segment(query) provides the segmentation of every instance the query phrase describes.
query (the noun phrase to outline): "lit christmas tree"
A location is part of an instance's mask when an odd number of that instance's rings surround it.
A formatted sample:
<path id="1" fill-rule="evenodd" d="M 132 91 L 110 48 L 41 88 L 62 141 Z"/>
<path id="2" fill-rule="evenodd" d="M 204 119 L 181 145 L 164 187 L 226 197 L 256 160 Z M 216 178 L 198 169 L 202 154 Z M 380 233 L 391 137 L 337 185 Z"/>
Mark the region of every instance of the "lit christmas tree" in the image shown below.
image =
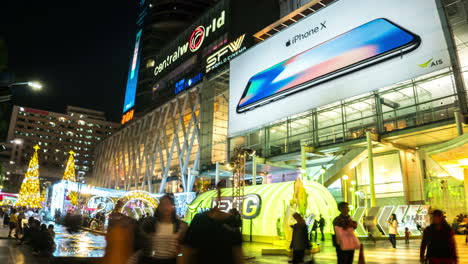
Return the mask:
<path id="1" fill-rule="evenodd" d="M 69 152 L 70 156 L 69 156 L 64 174 L 62 180 L 67 180 L 72 182 L 76 182 L 75 173 L 75 165 L 74 154 L 75 154 L 72 150 L 70 151 Z M 68 196 L 72 205 L 78 205 L 78 198 L 77 193 L 73 191 L 69 191 Z"/>
<path id="2" fill-rule="evenodd" d="M 40 191 L 39 172 L 38 151 L 40 148 L 38 145 L 34 146 L 35 151 L 29 163 L 29 166 L 26 173 L 19 193 L 19 197 L 16 206 L 24 206 L 32 208 L 41 208 L 41 196 Z"/>
<path id="3" fill-rule="evenodd" d="M 64 174 L 62 180 L 66 180 L 74 182 L 76 181 L 75 176 L 75 165 L 74 154 L 76 154 L 72 151 L 69 151 L 70 156 L 69 156 Z"/>

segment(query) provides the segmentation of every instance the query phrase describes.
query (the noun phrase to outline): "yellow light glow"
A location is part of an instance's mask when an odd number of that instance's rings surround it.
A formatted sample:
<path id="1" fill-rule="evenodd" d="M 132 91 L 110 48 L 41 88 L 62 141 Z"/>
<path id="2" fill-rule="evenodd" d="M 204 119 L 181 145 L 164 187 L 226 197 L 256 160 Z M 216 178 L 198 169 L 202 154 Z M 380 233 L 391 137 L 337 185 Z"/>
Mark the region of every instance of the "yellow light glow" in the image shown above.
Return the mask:
<path id="1" fill-rule="evenodd" d="M 342 179 L 346 181 L 347 180 L 349 179 L 348 175 L 344 175 L 343 174 Z"/>
<path id="2" fill-rule="evenodd" d="M 458 160 L 458 163 L 464 166 L 468 166 L 468 158 L 464 159 L 462 159 Z"/>
<path id="3" fill-rule="evenodd" d="M 19 193 L 19 197 L 16 206 L 24 206 L 32 208 L 42 208 L 41 203 L 40 185 L 39 178 L 39 172 L 38 151 L 40 148 L 38 145 L 34 146 L 35 151 L 29 163 L 29 165 Z"/>

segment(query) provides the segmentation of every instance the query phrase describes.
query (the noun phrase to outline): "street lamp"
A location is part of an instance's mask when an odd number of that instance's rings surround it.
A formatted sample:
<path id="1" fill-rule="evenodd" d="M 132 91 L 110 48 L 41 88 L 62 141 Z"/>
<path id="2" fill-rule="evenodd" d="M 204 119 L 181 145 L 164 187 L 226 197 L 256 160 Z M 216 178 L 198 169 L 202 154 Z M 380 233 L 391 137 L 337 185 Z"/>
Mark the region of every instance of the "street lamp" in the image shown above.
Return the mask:
<path id="1" fill-rule="evenodd" d="M 41 90 L 43 86 L 39 82 L 33 81 L 29 81 L 27 82 L 20 82 L 9 84 L 0 85 L 0 103 L 2 102 L 6 102 L 10 100 L 11 100 L 12 95 L 11 88 L 15 86 L 22 86 L 26 85 L 30 87 L 34 90 L 36 91 Z"/>
<path id="2" fill-rule="evenodd" d="M 14 86 L 19 86 L 26 85 L 30 87 L 34 90 L 41 90 L 43 88 L 42 84 L 36 81 L 30 81 L 26 82 L 22 82 L 14 83 L 7 86 L 10 88 Z"/>

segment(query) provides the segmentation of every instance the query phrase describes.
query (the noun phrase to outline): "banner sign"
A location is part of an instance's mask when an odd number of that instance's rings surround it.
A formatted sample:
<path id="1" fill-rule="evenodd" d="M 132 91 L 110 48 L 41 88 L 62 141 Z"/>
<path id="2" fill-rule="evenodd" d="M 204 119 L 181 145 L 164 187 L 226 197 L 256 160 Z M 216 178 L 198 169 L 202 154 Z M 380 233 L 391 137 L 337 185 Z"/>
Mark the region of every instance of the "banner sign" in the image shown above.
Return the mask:
<path id="1" fill-rule="evenodd" d="M 450 61 L 444 33 L 436 0 L 342 0 L 335 2 L 318 12 L 303 19 L 239 55 L 230 62 L 229 132 L 230 136 L 261 127 L 269 123 L 331 103 L 378 89 L 450 66 Z M 224 54 L 212 58 L 215 65 Z M 222 52 L 232 52 L 228 47 Z"/>

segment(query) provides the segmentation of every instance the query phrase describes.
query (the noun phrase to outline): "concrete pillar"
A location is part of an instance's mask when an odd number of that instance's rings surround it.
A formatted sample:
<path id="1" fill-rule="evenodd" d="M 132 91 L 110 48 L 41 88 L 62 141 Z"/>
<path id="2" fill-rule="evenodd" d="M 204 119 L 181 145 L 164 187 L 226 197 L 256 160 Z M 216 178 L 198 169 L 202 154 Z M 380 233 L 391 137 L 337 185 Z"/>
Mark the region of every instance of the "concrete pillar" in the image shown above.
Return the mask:
<path id="1" fill-rule="evenodd" d="M 216 187 L 219 182 L 220 178 L 220 171 L 219 166 L 220 168 L 219 162 L 216 162 L 215 177 L 215 185 Z"/>
<path id="2" fill-rule="evenodd" d="M 463 122 L 463 118 L 460 113 L 461 112 L 455 111 L 457 112 L 454 112 L 455 121 L 457 130 L 458 137 L 459 136 L 463 135 L 464 131 L 463 130 L 463 125 L 462 120 Z"/>
<path id="3" fill-rule="evenodd" d="M 367 143 L 368 161 L 369 176 L 370 194 L 371 207 L 376 207 L 376 202 L 375 187 L 374 182 L 375 184 L 374 175 L 373 156 L 371 135 L 370 131 L 367 131 L 366 134 Z"/>

